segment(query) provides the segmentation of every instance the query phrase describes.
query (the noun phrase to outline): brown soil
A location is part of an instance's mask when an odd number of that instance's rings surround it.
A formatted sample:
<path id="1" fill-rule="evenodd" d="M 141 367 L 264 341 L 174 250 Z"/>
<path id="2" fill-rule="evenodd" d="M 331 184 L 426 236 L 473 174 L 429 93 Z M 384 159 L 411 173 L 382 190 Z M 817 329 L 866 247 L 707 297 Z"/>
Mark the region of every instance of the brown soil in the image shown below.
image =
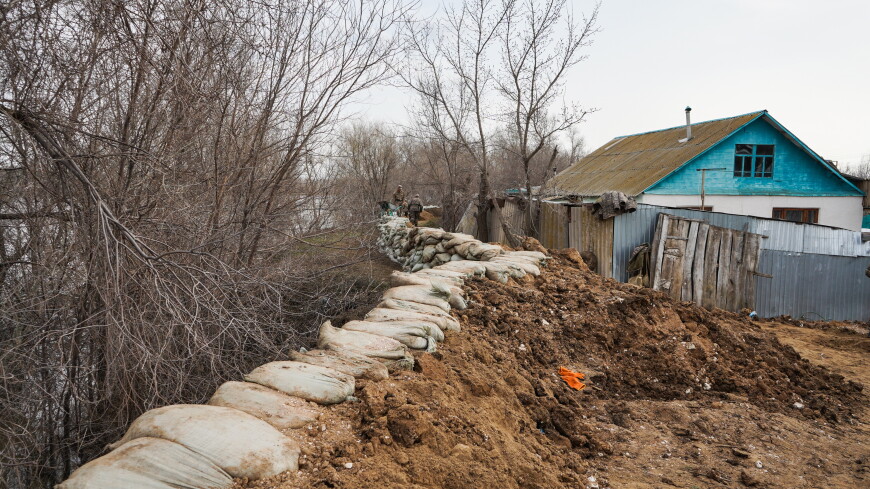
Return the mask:
<path id="1" fill-rule="evenodd" d="M 378 383 L 359 381 L 356 402 L 334 406 L 319 424 L 287 433 L 300 440 L 304 451 L 299 472 L 253 483 L 237 482 L 238 487 L 284 489 L 300 487 L 394 488 L 626 488 L 707 487 L 856 488 L 870 485 L 870 427 L 862 385 L 870 381 L 867 363 L 870 340 L 847 328 L 799 327 L 788 321 L 751 322 L 745 316 L 701 309 L 666 298 L 663 294 L 600 278 L 588 271 L 575 251 L 560 252 L 540 279 L 506 285 L 477 280 L 468 282 L 471 306 L 459 314 L 464 331 L 450 335 L 437 354 L 417 354 L 418 368 Z M 560 365 L 586 374 L 587 389 L 572 391 L 556 374 Z"/>

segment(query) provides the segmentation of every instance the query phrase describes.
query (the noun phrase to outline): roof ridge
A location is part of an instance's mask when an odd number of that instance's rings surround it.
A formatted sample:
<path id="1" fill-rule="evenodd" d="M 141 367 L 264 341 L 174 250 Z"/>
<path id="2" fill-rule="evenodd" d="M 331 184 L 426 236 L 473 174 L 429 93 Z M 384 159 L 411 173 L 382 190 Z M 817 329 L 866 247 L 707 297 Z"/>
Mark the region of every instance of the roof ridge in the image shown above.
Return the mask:
<path id="1" fill-rule="evenodd" d="M 761 109 L 763 110 L 754 111 L 738 115 L 731 116 L 714 119 L 700 122 L 692 123 L 692 127 L 709 123 L 718 122 L 730 119 L 734 119 L 751 115 L 756 115 L 767 114 L 767 109 Z M 611 141 L 624 138 L 672 130 L 677 129 L 684 128 L 685 124 L 667 128 L 637 133 L 614 137 Z"/>

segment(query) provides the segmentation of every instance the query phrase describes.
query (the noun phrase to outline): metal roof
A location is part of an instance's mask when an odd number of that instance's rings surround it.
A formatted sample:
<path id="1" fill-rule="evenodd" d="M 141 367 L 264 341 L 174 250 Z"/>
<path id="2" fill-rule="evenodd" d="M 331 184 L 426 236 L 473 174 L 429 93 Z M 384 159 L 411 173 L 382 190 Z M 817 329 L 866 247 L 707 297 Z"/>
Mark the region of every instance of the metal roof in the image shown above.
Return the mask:
<path id="1" fill-rule="evenodd" d="M 684 126 L 615 138 L 557 175 L 544 185 L 543 195 L 565 195 L 596 196 L 608 191 L 619 191 L 631 196 L 636 196 L 683 165 L 701 154 L 745 125 L 766 113 L 765 110 L 733 117 L 692 124 L 693 139 L 681 143 L 687 134 Z"/>

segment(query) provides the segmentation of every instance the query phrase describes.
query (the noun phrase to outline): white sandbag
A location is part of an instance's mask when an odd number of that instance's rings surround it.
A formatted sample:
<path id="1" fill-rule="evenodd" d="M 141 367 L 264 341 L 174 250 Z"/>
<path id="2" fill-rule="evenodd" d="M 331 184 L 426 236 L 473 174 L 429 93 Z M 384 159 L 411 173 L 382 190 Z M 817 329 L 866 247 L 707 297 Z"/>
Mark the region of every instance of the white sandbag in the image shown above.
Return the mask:
<path id="1" fill-rule="evenodd" d="M 450 306 L 446 299 L 449 298 L 450 292 L 443 288 L 439 288 L 438 284 L 432 284 L 432 287 L 413 285 L 394 287 L 387 290 L 382 297 L 384 299 L 396 299 L 432 305 L 440 308 L 447 312 L 450 310 Z"/>
<path id="2" fill-rule="evenodd" d="M 298 397 L 292 397 L 273 389 L 255 383 L 232 381 L 228 381 L 221 385 L 206 404 L 231 408 L 248 413 L 270 424 L 280 430 L 303 427 L 317 420 L 321 413 L 316 406 Z"/>
<path id="3" fill-rule="evenodd" d="M 473 256 L 471 252 L 471 248 L 481 243 L 478 241 L 474 240 L 472 241 L 467 241 L 457 245 L 453 249 L 453 253 L 461 256 L 466 259 L 471 259 Z"/>
<path id="4" fill-rule="evenodd" d="M 326 321 L 321 326 L 318 341 L 318 348 L 336 351 L 350 351 L 383 361 L 393 361 L 411 358 L 405 345 L 391 338 L 383 336 L 360 332 L 345 330 L 333 327 L 330 322 Z"/>
<path id="5" fill-rule="evenodd" d="M 458 294 L 451 294 L 448 301 L 452 308 L 459 310 L 463 310 L 467 309 L 467 303 L 463 296 Z"/>
<path id="6" fill-rule="evenodd" d="M 395 320 L 375 320 L 370 319 L 362 321 L 349 321 L 342 326 L 343 329 L 349 329 L 359 331 L 365 331 L 392 337 L 403 343 L 410 347 L 420 349 L 409 344 L 398 337 L 380 332 L 374 330 L 379 328 L 383 331 L 390 329 L 394 330 L 403 334 L 409 334 L 425 338 L 430 337 L 438 342 L 444 341 L 444 334 L 442 329 L 436 324 L 429 321 L 417 319 Z"/>
<path id="7" fill-rule="evenodd" d="M 459 331 L 460 327 L 458 321 L 451 316 L 438 316 L 416 311 L 385 308 L 378 307 L 373 309 L 366 314 L 365 319 L 372 321 L 389 321 L 418 320 L 427 321 L 433 323 L 443 331 L 451 330 L 452 331 Z"/>
<path id="8" fill-rule="evenodd" d="M 375 308 L 381 308 L 394 309 L 402 311 L 410 311 L 448 318 L 452 318 L 449 313 L 435 306 L 414 302 L 392 299 L 385 299 L 378 304 Z"/>
<path id="9" fill-rule="evenodd" d="M 414 273 L 409 273 L 398 271 L 393 271 L 390 276 L 390 284 L 394 287 L 409 285 L 415 285 L 427 287 L 438 286 L 447 288 L 451 294 L 455 294 L 465 297 L 465 292 L 461 287 L 457 286 L 452 282 L 435 276 L 429 276 L 424 274 Z"/>
<path id="10" fill-rule="evenodd" d="M 437 253 L 434 258 L 442 263 L 446 263 L 450 261 L 451 261 L 453 255 L 449 253 L 444 252 L 442 253 Z"/>
<path id="11" fill-rule="evenodd" d="M 448 241 L 445 242 L 445 249 L 449 249 L 457 246 L 463 243 L 477 241 L 473 236 L 467 234 L 455 233 L 451 233 L 451 236 Z"/>
<path id="12" fill-rule="evenodd" d="M 526 274 L 525 270 L 517 264 L 508 262 L 489 261 L 484 263 L 489 273 L 490 270 L 500 272 L 504 272 L 513 278 L 523 278 Z"/>
<path id="13" fill-rule="evenodd" d="M 421 262 L 427 262 L 431 261 L 433 257 L 437 254 L 436 247 L 433 245 L 426 245 L 423 249 L 421 256 Z"/>
<path id="14" fill-rule="evenodd" d="M 520 258 L 512 258 L 503 256 L 499 256 L 490 261 L 490 263 L 499 263 L 504 264 L 522 269 L 526 273 L 536 276 L 540 276 L 540 268 L 536 265 Z"/>
<path id="15" fill-rule="evenodd" d="M 352 331 L 358 331 L 385 336 L 395 339 L 410 348 L 430 351 L 434 351 L 435 345 L 435 339 L 427 335 L 429 328 L 422 327 L 420 323 L 411 325 L 397 322 L 397 321 L 378 322 L 362 321 L 350 321 L 341 328 Z"/>
<path id="16" fill-rule="evenodd" d="M 455 286 L 461 287 L 464 285 L 464 281 L 463 277 L 467 276 L 459 272 L 455 272 L 446 270 L 440 270 L 430 269 L 418 272 L 414 275 L 442 280 Z"/>
<path id="17" fill-rule="evenodd" d="M 376 381 L 388 379 L 389 374 L 386 367 L 381 363 L 366 356 L 348 351 L 312 350 L 303 353 L 299 352 L 291 352 L 290 360 L 334 369 L 352 376 Z"/>
<path id="18" fill-rule="evenodd" d="M 268 363 L 258 367 L 243 377 L 246 381 L 260 384 L 280 391 L 288 395 L 297 397 L 320 404 L 335 404 L 345 401 L 347 397 L 353 395 L 355 387 L 355 380 L 353 376 L 331 369 L 306 363 L 290 361 L 278 361 Z"/>
<path id="19" fill-rule="evenodd" d="M 537 265 L 541 265 L 546 263 L 546 261 L 550 259 L 539 253 L 536 255 L 530 255 L 525 252 L 520 252 L 510 251 L 512 252 L 507 252 L 495 258 L 506 258 L 514 260 L 521 260 Z M 545 258 L 541 258 L 542 255 Z"/>
<path id="20" fill-rule="evenodd" d="M 508 253 L 511 255 L 524 256 L 531 257 L 543 262 L 551 258 L 543 253 L 536 251 L 527 251 L 524 250 L 520 251 L 515 251 Z"/>
<path id="21" fill-rule="evenodd" d="M 438 270 L 442 270 L 459 272 L 468 275 L 484 276 L 486 269 L 480 262 L 469 260 L 460 260 L 458 261 L 452 261 L 438 266 L 433 269 Z"/>
<path id="22" fill-rule="evenodd" d="M 212 489 L 225 488 L 233 485 L 232 477 L 213 462 L 181 445 L 164 439 L 148 437 L 141 437 L 118 446 L 115 450 L 80 467 L 65 481 L 54 488 L 59 489 L 119 489 L 124 488 L 147 489 Z"/>
<path id="23" fill-rule="evenodd" d="M 486 274 L 487 279 L 503 283 L 507 283 L 508 279 L 515 273 L 525 273 L 518 269 L 512 269 L 506 265 L 492 262 L 481 262 L 485 264 Z"/>
<path id="24" fill-rule="evenodd" d="M 423 275 L 398 271 L 394 271 L 390 273 L 389 281 L 390 285 L 394 287 L 408 285 L 418 285 L 431 286 L 431 279 Z"/>
<path id="25" fill-rule="evenodd" d="M 504 252 L 500 246 L 477 242 L 472 244 L 467 248 L 466 253 L 471 255 L 475 259 L 481 261 L 487 261 Z"/>
<path id="26" fill-rule="evenodd" d="M 272 476 L 288 470 L 297 470 L 299 450 L 298 444 L 264 421 L 244 412 L 226 407 L 205 405 L 172 405 L 145 412 L 132 423 L 123 438 L 109 447 L 115 448 L 133 440 L 144 437 L 160 438 L 177 443 L 210 460 L 233 477 L 259 479 Z"/>

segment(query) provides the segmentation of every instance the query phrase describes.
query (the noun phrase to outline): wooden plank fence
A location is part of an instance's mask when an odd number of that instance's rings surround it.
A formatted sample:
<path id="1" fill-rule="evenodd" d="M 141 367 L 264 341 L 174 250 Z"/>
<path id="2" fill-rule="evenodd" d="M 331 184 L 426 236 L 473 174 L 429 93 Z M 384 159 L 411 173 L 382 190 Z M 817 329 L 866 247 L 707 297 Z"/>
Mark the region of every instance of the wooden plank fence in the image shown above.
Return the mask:
<path id="1" fill-rule="evenodd" d="M 651 254 L 651 282 L 654 290 L 662 290 L 677 300 L 690 301 L 707 308 L 717 307 L 734 312 L 746 307 L 753 308 L 755 301 L 755 278 L 760 252 L 761 236 L 757 234 L 713 226 L 706 222 L 659 213 Z"/>

